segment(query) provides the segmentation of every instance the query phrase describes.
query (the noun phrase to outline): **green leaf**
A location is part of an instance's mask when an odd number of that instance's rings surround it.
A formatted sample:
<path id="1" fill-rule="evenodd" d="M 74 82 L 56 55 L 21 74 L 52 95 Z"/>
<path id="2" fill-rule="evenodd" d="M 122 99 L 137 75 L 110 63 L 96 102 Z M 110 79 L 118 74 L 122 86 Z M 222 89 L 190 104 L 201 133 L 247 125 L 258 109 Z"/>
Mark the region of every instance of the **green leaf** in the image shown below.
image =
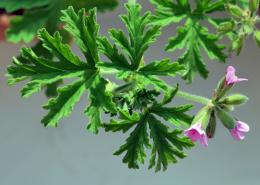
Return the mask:
<path id="1" fill-rule="evenodd" d="M 153 19 L 152 24 L 157 25 L 161 25 L 166 26 L 174 22 L 180 22 L 181 20 L 185 20 L 185 25 L 177 27 L 177 35 L 169 39 L 166 50 L 172 52 L 178 49 L 183 50 L 183 54 L 179 57 L 179 63 L 186 65 L 187 71 L 182 78 L 186 79 L 190 83 L 191 83 L 196 73 L 199 73 L 203 78 L 207 78 L 209 73 L 207 69 L 205 60 L 203 52 L 205 52 L 210 59 L 214 59 L 223 62 L 228 58 L 224 52 L 225 47 L 217 43 L 221 37 L 216 34 L 210 33 L 209 28 L 206 27 L 205 21 L 209 21 L 209 23 L 214 23 L 214 27 L 218 27 L 218 22 L 214 21 L 214 18 L 210 16 L 210 14 L 216 12 L 224 10 L 225 1 L 195 1 L 195 6 L 190 5 L 189 1 L 183 0 L 185 1 L 180 0 L 173 2 L 170 0 L 150 0 L 156 7 L 156 14 Z"/>
<path id="2" fill-rule="evenodd" d="M 81 61 L 79 57 L 74 55 L 70 49 L 70 46 L 67 44 L 63 44 L 63 41 L 61 36 L 59 32 L 56 32 L 53 37 L 48 33 L 46 29 L 43 29 L 39 31 L 39 38 L 42 42 L 44 47 L 47 49 L 57 57 L 62 63 L 66 64 L 73 63 L 71 64 L 76 66 L 83 67 L 84 67 L 85 64 Z M 69 66 L 67 67 L 71 68 L 74 66 Z"/>
<path id="3" fill-rule="evenodd" d="M 173 1 L 169 0 L 151 0 L 149 1 L 157 7 L 155 16 L 153 16 L 153 23 L 157 25 L 165 26 L 170 24 L 173 23 L 177 23 L 181 21 L 182 19 L 186 17 L 186 12 L 189 12 L 190 10 L 190 6 L 188 1 L 186 0 L 178 0 L 175 4 Z"/>
<path id="4" fill-rule="evenodd" d="M 150 136 L 152 138 L 154 145 L 153 145 L 149 168 L 151 168 L 155 166 L 155 171 L 160 171 L 163 165 L 163 170 L 166 170 L 169 163 L 177 163 L 177 157 L 182 159 L 182 158 L 186 157 L 186 154 L 182 151 L 184 147 L 185 148 L 190 148 L 195 145 L 187 138 L 183 137 L 183 138 L 178 136 L 183 132 L 179 130 L 169 131 L 169 128 L 167 127 L 152 115 L 150 115 L 148 119 L 149 126 L 151 131 Z"/>
<path id="5" fill-rule="evenodd" d="M 58 89 L 59 96 L 57 98 L 51 99 L 49 100 L 48 104 L 44 105 L 44 108 L 51 111 L 43 118 L 42 122 L 45 126 L 56 127 L 61 118 L 65 117 L 70 115 L 76 103 L 78 102 L 85 91 L 86 87 L 85 86 L 84 80 L 80 80 L 78 81 L 77 81 L 71 85 L 66 86 L 62 88 Z"/>
<path id="6" fill-rule="evenodd" d="M 99 26 L 96 22 L 96 11 L 89 11 L 89 16 L 85 17 L 85 10 L 83 9 L 78 12 L 78 14 L 76 14 L 73 8 L 74 7 L 70 7 L 66 10 L 62 11 L 63 16 L 60 19 L 66 23 L 65 28 L 68 32 L 72 34 L 81 50 L 84 54 L 90 66 L 95 66 L 95 65 L 99 60 L 97 50 L 97 35 L 99 31 Z"/>
<path id="7" fill-rule="evenodd" d="M 89 92 L 90 105 L 86 107 L 85 113 L 90 119 L 89 129 L 95 133 L 97 133 L 98 129 L 101 125 L 101 115 L 104 111 L 115 112 L 115 105 L 112 100 L 112 93 L 107 90 L 108 81 L 101 76 L 96 64 L 100 62 L 97 47 L 92 46 L 97 44 L 98 26 L 96 22 L 96 14 L 94 10 L 91 10 L 89 17 L 84 14 L 80 14 L 85 10 L 81 10 L 77 17 L 77 20 L 82 20 L 82 24 L 80 26 L 79 22 L 70 22 L 70 24 L 83 33 L 88 28 L 92 28 L 87 33 L 93 34 L 87 38 L 85 35 L 78 35 L 76 36 L 78 40 L 84 40 L 84 46 L 89 49 L 84 50 L 84 54 L 87 56 L 85 61 L 83 61 L 71 51 L 69 45 L 63 43 L 62 36 L 57 32 L 52 36 L 44 29 L 40 30 L 38 35 L 47 53 L 54 56 L 50 59 L 42 56 L 38 56 L 32 49 L 26 48 L 22 48 L 22 54 L 19 58 L 14 58 L 13 63 L 15 65 L 8 67 L 9 84 L 11 85 L 24 80 L 30 80 L 21 91 L 23 97 L 28 97 L 35 93 L 41 91 L 46 85 L 59 82 L 64 79 L 70 79 L 70 84 L 58 89 L 58 96 L 50 99 L 48 103 L 43 107 L 50 112 L 42 119 L 42 122 L 45 126 L 56 127 L 61 119 L 70 115 L 74 107 L 84 93 Z M 71 7 L 65 12 L 69 12 L 72 15 L 77 15 Z M 44 56 L 49 56 L 48 54 Z"/>
<path id="8" fill-rule="evenodd" d="M 194 145 L 187 137 L 179 137 L 183 132 L 177 129 L 171 131 L 171 129 L 162 123 L 156 116 L 158 116 L 174 124 L 174 126 L 187 128 L 191 124 L 193 117 L 184 114 L 191 109 L 192 105 L 185 105 L 177 107 L 173 107 L 169 108 L 164 106 L 169 103 L 170 103 L 175 96 L 178 90 L 178 87 L 166 94 L 162 101 L 158 103 L 154 97 L 150 97 L 151 101 L 153 98 L 153 104 L 145 103 L 146 109 L 141 113 L 134 112 L 138 109 L 132 109 L 131 112 L 127 110 L 120 110 L 120 114 L 118 115 L 118 119 L 111 119 L 110 123 L 104 125 L 106 131 L 118 132 L 121 131 L 124 133 L 131 130 L 130 136 L 126 139 L 126 143 L 122 145 L 115 155 L 120 155 L 124 153 L 123 163 L 127 163 L 129 168 L 138 169 L 140 164 L 143 164 L 147 155 L 146 153 L 146 149 L 151 149 L 152 154 L 151 155 L 149 168 L 155 167 L 156 172 L 157 171 L 161 170 L 161 165 L 165 171 L 169 163 L 177 163 L 177 157 L 183 158 L 187 155 L 183 151 L 184 148 L 190 149 Z M 136 96 L 140 95 L 138 100 L 146 101 L 144 94 L 148 95 L 148 90 L 144 91 L 139 91 Z M 147 137 L 150 129 L 150 139 Z M 131 100 L 134 99 L 130 97 Z"/>
<path id="9" fill-rule="evenodd" d="M 102 124 L 101 119 L 101 115 L 102 109 L 106 109 L 107 111 L 116 112 L 115 105 L 112 100 L 112 94 L 107 92 L 106 91 L 106 86 L 108 82 L 104 79 L 98 75 L 97 75 L 93 81 L 92 81 L 90 86 L 89 95 L 90 105 L 86 108 L 85 113 L 90 119 L 90 124 L 88 125 L 88 129 L 94 133 L 98 133 L 98 129 L 100 128 Z"/>
<path id="10" fill-rule="evenodd" d="M 150 12 L 147 12 L 143 15 L 141 15 L 141 8 L 139 4 L 126 4 L 126 8 L 128 12 L 128 15 L 122 15 L 121 18 L 127 28 L 128 33 L 130 38 L 128 38 L 122 30 L 117 30 L 113 29 L 109 30 L 111 38 L 115 41 L 115 44 L 122 49 L 124 54 L 128 55 L 130 61 L 128 63 L 122 55 L 118 53 L 118 49 L 114 46 L 112 46 L 104 37 L 100 41 L 100 45 L 101 50 L 110 60 L 112 55 L 118 59 L 125 61 L 124 62 L 125 67 L 137 70 L 140 67 L 144 53 L 149 47 L 153 43 L 155 42 L 157 37 L 161 34 L 160 26 L 152 26 L 146 25 L 151 21 L 151 16 Z M 117 64 L 120 62 L 116 59 L 115 64 Z"/>
<path id="11" fill-rule="evenodd" d="M 191 105 L 183 105 L 176 107 L 166 107 L 165 105 L 169 104 L 174 98 L 176 95 L 179 89 L 179 88 L 178 84 L 177 87 L 166 93 L 165 94 L 163 100 L 159 103 L 154 103 L 150 111 L 154 114 L 162 118 L 166 121 L 168 121 L 178 128 L 182 128 L 182 127 L 186 128 L 189 127 L 193 119 L 193 117 L 185 113 L 189 111 L 194 107 Z"/>
<path id="12" fill-rule="evenodd" d="M 56 1 L 46 0 L 25 0 L 21 1 L 17 0 L 1 0 L 0 4 L 0 8 L 5 8 L 8 12 L 12 12 L 20 9 L 24 9 L 24 14 L 22 15 L 13 17 L 11 21 L 11 25 L 7 32 L 7 40 L 11 42 L 17 43 L 23 41 L 27 43 L 33 40 L 36 35 L 38 29 L 45 27 L 50 33 L 54 33 L 56 31 L 60 29 L 60 25 L 61 23 L 59 19 L 61 15 L 60 10 L 65 9 L 70 6 L 73 6 L 77 11 L 82 8 L 86 8 L 88 10 L 92 8 L 97 7 L 98 10 L 103 11 L 107 9 L 113 9 L 117 4 L 117 0 L 98 0 L 94 1 L 90 0 L 80 0 L 60 1 L 54 0 Z"/>
<path id="13" fill-rule="evenodd" d="M 173 63 L 170 59 L 165 59 L 161 61 L 156 61 L 149 64 L 145 66 L 140 68 L 139 71 L 140 73 L 149 75 L 166 76 L 176 76 L 176 74 L 182 74 L 183 71 L 185 71 L 185 67 L 177 63 Z"/>
<path id="14" fill-rule="evenodd" d="M 23 16 L 15 16 L 15 17 L 11 19 L 11 25 L 8 29 L 6 33 L 7 37 L 7 40 L 10 42 L 17 43 L 23 40 L 26 44 L 27 43 L 31 42 L 35 37 L 38 30 L 44 26 L 48 18 L 46 15 L 49 15 L 51 10 L 51 9 L 47 7 L 44 9 L 27 11 Z"/>
<path id="15" fill-rule="evenodd" d="M 146 149 L 151 149 L 152 155 L 151 154 L 149 169 L 155 166 L 155 170 L 157 171 L 161 170 L 161 164 L 165 171 L 169 163 L 176 163 L 177 161 L 176 157 L 181 158 L 187 157 L 183 150 L 185 148 L 189 149 L 195 145 L 187 138 L 178 136 L 183 132 L 179 130 L 170 131 L 170 129 L 162 123 L 153 115 L 149 113 L 147 113 L 139 117 L 136 115 L 131 116 L 130 117 L 128 113 L 127 116 L 123 115 L 119 121 L 112 120 L 110 124 L 105 125 L 106 131 L 114 131 L 112 132 L 121 131 L 125 132 L 134 127 L 134 130 L 130 134 L 130 136 L 126 139 L 126 143 L 120 147 L 120 149 L 113 154 L 118 155 L 125 153 L 123 160 L 124 163 L 127 163 L 129 168 L 138 169 L 140 164 L 144 164 L 145 160 L 147 156 Z M 153 142 L 150 145 L 148 130 L 150 127 L 150 140 Z"/>
<path id="16" fill-rule="evenodd" d="M 120 155 L 125 152 L 127 153 L 125 155 L 122 162 L 127 163 L 129 168 L 138 169 L 139 167 L 139 163 L 144 163 L 146 157 L 145 148 L 149 148 L 150 146 L 149 141 L 149 137 L 147 131 L 147 117 L 145 114 L 144 116 L 140 118 L 140 119 L 136 125 L 135 129 L 131 132 L 130 137 L 128 137 L 125 144 L 121 146 L 119 150 L 114 153 L 114 155 Z"/>
<path id="17" fill-rule="evenodd" d="M 135 113 L 131 115 L 128 111 L 120 110 L 119 109 L 120 118 L 121 119 L 117 120 L 112 119 L 109 124 L 105 124 L 104 127 L 105 127 L 105 131 L 110 131 L 115 132 L 122 131 L 124 133 L 128 131 L 130 129 L 137 123 L 139 122 L 140 118 L 139 114 L 137 113 Z"/>
<path id="18" fill-rule="evenodd" d="M 219 60 L 217 61 L 225 62 L 226 56 L 223 51 L 225 47 L 222 45 L 217 45 L 218 36 L 209 33 L 208 29 L 192 19 L 188 19 L 184 27 L 179 27 L 177 31 L 178 31 L 177 36 L 170 39 L 168 44 L 166 48 L 169 51 L 174 51 L 177 49 L 185 49 L 184 53 L 179 59 L 179 63 L 185 65 L 187 69 L 186 73 L 183 78 L 187 80 L 191 83 L 194 77 L 194 73 L 198 72 L 203 78 L 207 78 L 209 73 L 206 67 L 206 64 L 202 56 L 202 47 L 207 54 L 209 58 Z"/>
<path id="19" fill-rule="evenodd" d="M 193 117 L 192 117 L 185 113 L 189 111 L 190 111 L 193 106 L 191 105 L 182 105 L 184 106 L 174 107 L 154 107 L 152 110 L 152 112 L 160 117 L 162 117 L 165 121 L 169 121 L 171 123 L 175 126 L 179 128 L 188 128 L 190 125 L 192 121 Z"/>
<path id="20" fill-rule="evenodd" d="M 115 70 L 119 71 L 117 77 L 125 80 L 129 78 L 135 78 L 139 85 L 144 86 L 152 84 L 154 86 L 158 89 L 165 91 L 168 89 L 168 85 L 157 77 L 155 76 L 174 76 L 178 74 L 183 74 L 185 70 L 184 66 L 174 63 L 168 59 L 166 59 L 159 61 L 153 61 L 146 65 L 144 56 L 145 52 L 161 33 L 161 26 L 154 26 L 150 24 L 152 17 L 149 11 L 141 15 L 141 8 L 139 4 L 130 4 L 130 3 L 125 5 L 129 15 L 122 15 L 121 17 L 127 29 L 129 37 L 121 30 L 111 29 L 109 32 L 111 37 L 114 42 L 114 45 L 110 43 L 108 39 L 104 37 L 99 38 L 99 50 L 108 58 L 110 62 L 105 62 L 98 65 L 106 72 L 115 73 Z"/>

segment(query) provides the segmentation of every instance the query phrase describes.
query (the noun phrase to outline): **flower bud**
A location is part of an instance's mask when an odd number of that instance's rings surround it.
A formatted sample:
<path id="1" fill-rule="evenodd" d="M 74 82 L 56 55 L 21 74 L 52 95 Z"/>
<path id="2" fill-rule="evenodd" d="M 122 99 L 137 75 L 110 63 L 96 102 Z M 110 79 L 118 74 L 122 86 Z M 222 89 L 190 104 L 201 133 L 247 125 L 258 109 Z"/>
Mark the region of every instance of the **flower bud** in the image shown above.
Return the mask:
<path id="1" fill-rule="evenodd" d="M 249 125 L 241 121 L 237 121 L 233 129 L 231 130 L 230 131 L 231 134 L 234 139 L 238 141 L 243 140 L 245 137 L 246 133 L 250 131 L 250 129 Z"/>
<path id="2" fill-rule="evenodd" d="M 231 4 L 229 4 L 227 5 L 227 9 L 231 14 L 232 16 L 240 18 L 243 18 L 243 11 L 239 6 Z"/>
<path id="3" fill-rule="evenodd" d="M 258 10 L 259 4 L 259 0 L 249 0 L 249 8 L 252 13 L 256 12 Z"/>
<path id="4" fill-rule="evenodd" d="M 217 115 L 218 117 L 226 128 L 229 129 L 233 129 L 235 125 L 236 120 L 227 112 L 224 110 L 218 107 L 217 110 Z"/>
<path id="5" fill-rule="evenodd" d="M 232 95 L 227 97 L 222 101 L 220 102 L 226 105 L 240 105 L 244 104 L 248 101 L 248 97 L 244 95 L 240 94 L 234 94 Z"/>
<path id="6" fill-rule="evenodd" d="M 216 118 L 215 113 L 216 112 L 212 111 L 209 121 L 209 123 L 206 130 L 207 136 L 209 138 L 213 138 L 215 134 L 216 126 Z"/>
<path id="7" fill-rule="evenodd" d="M 185 135 L 191 139 L 193 143 L 194 142 L 199 141 L 202 146 L 207 147 L 208 145 L 208 139 L 204 130 L 201 123 L 199 122 L 194 124 L 191 127 L 184 131 L 184 135 Z"/>
<path id="8" fill-rule="evenodd" d="M 234 29 L 235 25 L 236 24 L 232 21 L 228 21 L 230 22 L 224 22 L 220 24 L 218 28 L 218 32 L 222 34 L 225 34 L 232 31 Z"/>
<path id="9" fill-rule="evenodd" d="M 231 86 L 227 86 L 226 81 L 226 77 L 222 78 L 218 83 L 217 88 L 216 88 L 214 97 L 213 101 L 218 102 L 218 100 L 222 98 L 231 88 Z"/>

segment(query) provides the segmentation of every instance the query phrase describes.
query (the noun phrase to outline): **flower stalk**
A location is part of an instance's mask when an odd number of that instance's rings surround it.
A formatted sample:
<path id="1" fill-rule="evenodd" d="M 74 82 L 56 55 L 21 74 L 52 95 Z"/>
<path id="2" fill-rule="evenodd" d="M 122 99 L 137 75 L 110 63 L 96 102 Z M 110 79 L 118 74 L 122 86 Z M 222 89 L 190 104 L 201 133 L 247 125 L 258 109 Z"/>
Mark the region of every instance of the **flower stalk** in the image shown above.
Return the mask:
<path id="1" fill-rule="evenodd" d="M 205 105 L 209 105 L 211 102 L 211 100 L 205 97 L 200 96 L 192 94 L 179 90 L 176 95 L 177 96 L 184 99 L 192 101 L 198 103 Z"/>

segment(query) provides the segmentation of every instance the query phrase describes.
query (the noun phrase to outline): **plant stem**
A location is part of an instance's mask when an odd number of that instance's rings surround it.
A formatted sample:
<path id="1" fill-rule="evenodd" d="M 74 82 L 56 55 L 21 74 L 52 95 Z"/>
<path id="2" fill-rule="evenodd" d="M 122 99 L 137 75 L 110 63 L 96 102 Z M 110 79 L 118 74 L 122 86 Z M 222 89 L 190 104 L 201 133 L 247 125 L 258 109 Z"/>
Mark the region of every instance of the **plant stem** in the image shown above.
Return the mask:
<path id="1" fill-rule="evenodd" d="M 211 100 L 207 98 L 201 96 L 195 95 L 182 91 L 179 90 L 176 95 L 181 98 L 182 98 L 195 102 L 202 104 L 207 105 L 211 102 Z"/>

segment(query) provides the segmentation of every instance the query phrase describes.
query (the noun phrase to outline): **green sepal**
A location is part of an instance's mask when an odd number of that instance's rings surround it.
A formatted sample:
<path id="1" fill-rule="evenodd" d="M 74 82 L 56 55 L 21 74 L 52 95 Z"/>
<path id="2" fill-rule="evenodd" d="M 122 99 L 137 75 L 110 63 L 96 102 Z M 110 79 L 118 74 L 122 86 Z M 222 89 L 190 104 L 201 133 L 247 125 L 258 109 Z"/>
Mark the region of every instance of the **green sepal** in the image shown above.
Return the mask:
<path id="1" fill-rule="evenodd" d="M 227 112 L 221 108 L 219 107 L 217 107 L 216 110 L 218 118 L 220 119 L 224 126 L 228 129 L 233 129 L 235 125 L 236 120 Z"/>
<path id="2" fill-rule="evenodd" d="M 215 111 L 212 111 L 210 117 L 208 125 L 206 129 L 207 137 L 209 138 L 213 138 L 215 134 L 217 122 L 216 124 L 216 118 Z"/>
<path id="3" fill-rule="evenodd" d="M 224 98 L 223 100 L 220 100 L 220 103 L 227 105 L 241 105 L 245 104 L 248 100 L 248 97 L 242 94 L 233 94 L 229 96 Z"/>
<path id="4" fill-rule="evenodd" d="M 233 30 L 235 26 L 235 22 L 233 21 L 227 21 L 229 22 L 224 22 L 220 24 L 218 28 L 218 32 L 221 34 L 226 34 L 232 31 L 233 31 Z"/>
<path id="5" fill-rule="evenodd" d="M 239 18 L 243 18 L 244 14 L 243 10 L 237 5 L 228 3 L 226 7 L 228 12 L 233 16 Z"/>
<path id="6" fill-rule="evenodd" d="M 211 113 L 213 109 L 213 107 L 206 105 L 208 106 L 205 106 L 197 113 L 192 122 L 192 124 L 201 123 L 203 128 L 206 129 L 208 125 L 210 117 L 211 117 Z"/>

